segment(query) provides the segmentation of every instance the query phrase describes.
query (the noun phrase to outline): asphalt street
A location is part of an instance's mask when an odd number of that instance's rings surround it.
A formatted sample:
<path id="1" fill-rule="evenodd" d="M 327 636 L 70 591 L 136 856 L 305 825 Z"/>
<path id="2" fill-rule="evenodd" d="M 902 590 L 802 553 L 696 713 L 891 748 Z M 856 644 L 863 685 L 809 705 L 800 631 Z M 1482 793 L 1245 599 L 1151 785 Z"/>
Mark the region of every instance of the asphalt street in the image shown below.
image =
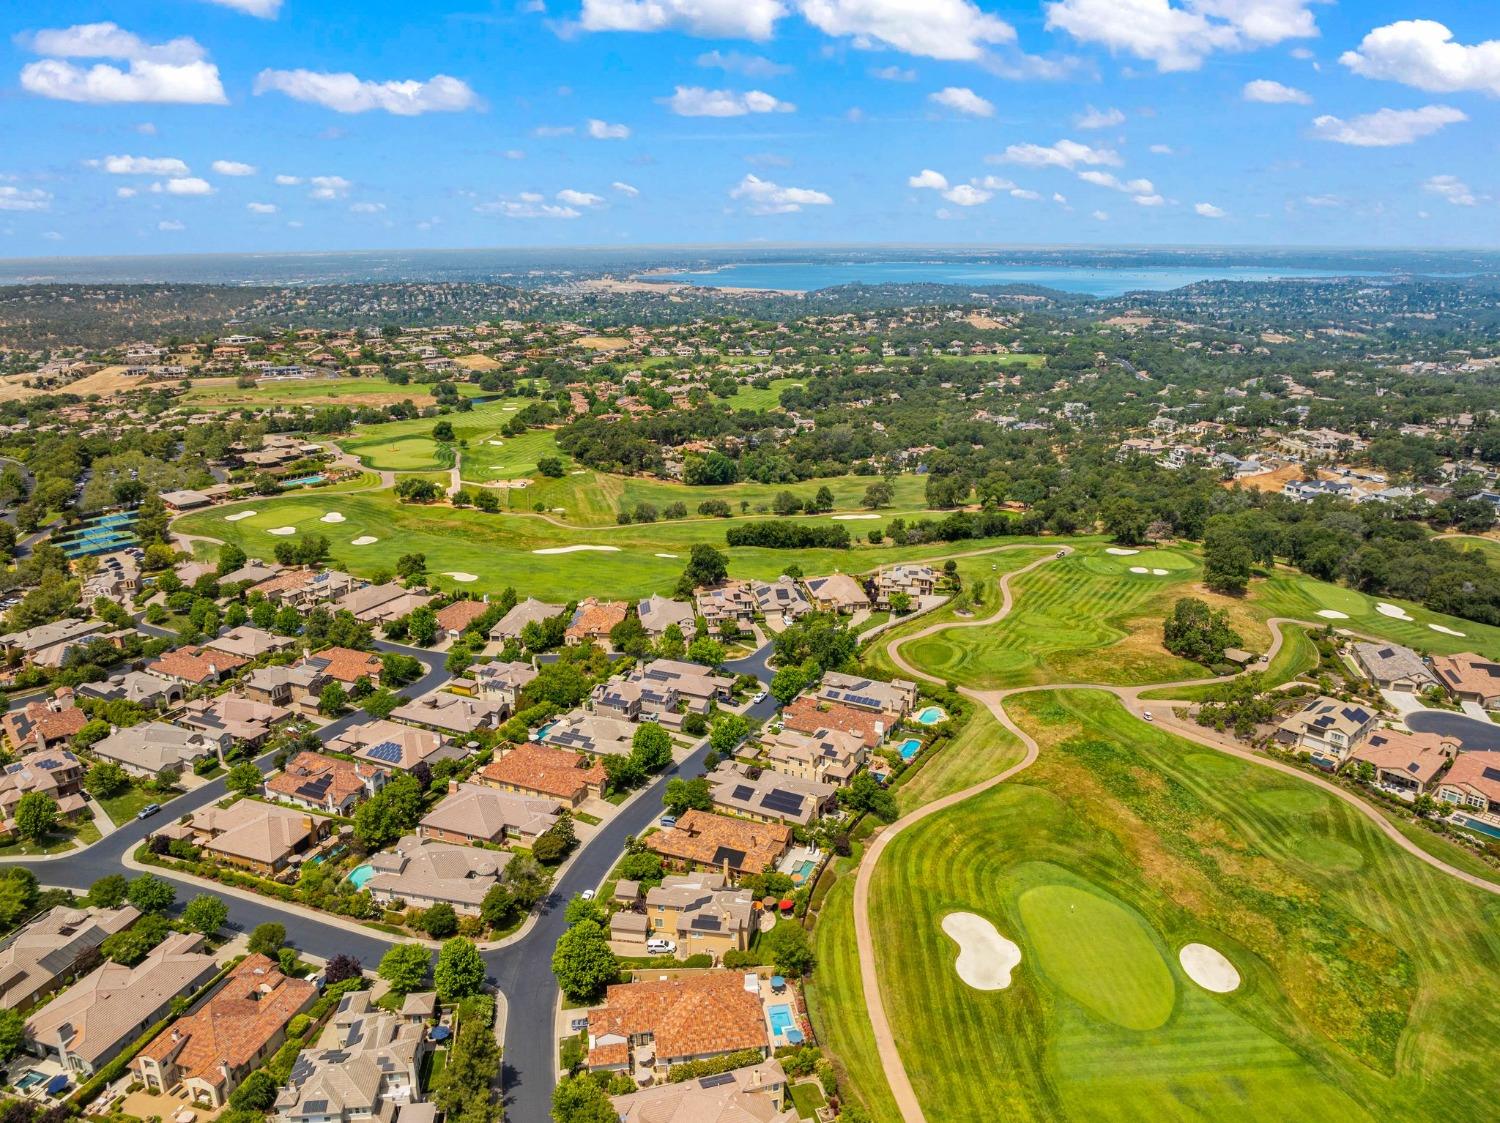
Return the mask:
<path id="1" fill-rule="evenodd" d="M 507 1119 L 519 1123 L 544 1123 L 548 1120 L 557 1064 L 554 1018 L 559 993 L 550 965 L 554 946 L 565 927 L 564 914 L 567 900 L 604 880 L 623 850 L 626 837 L 646 831 L 660 815 L 665 787 L 673 777 L 698 775 L 709 749 L 706 739 L 610 820 L 579 850 L 539 909 L 537 920 L 520 941 L 483 954 L 488 970 L 504 998 L 507 1015 L 504 1050 Z M 131 821 L 82 851 L 21 863 L 34 870 L 42 884 L 84 891 L 98 878 L 114 873 L 132 874 L 122 863 L 157 825 L 197 810 L 227 794 L 223 776 L 167 803 L 160 818 Z M 285 926 L 290 944 L 324 959 L 338 953 L 356 955 L 367 968 L 373 968 L 393 941 L 371 930 L 367 935 L 278 906 L 277 902 L 226 895 L 231 927 L 247 931 L 272 920 Z M 401 691 L 409 696 L 427 692 L 447 680 L 443 654 L 379 641 L 376 649 L 410 655 L 421 661 L 427 672 Z M 726 664 L 726 670 L 770 681 L 770 644 L 744 658 Z M 368 716 L 356 710 L 321 729 L 320 736 L 327 741 Z M 154 871 L 177 888 L 178 907 L 205 889 L 161 871 Z M 749 706 L 747 716 L 762 721 L 776 714 L 778 704 L 769 696 Z M 255 761 L 264 773 L 270 771 L 274 753 L 267 753 Z M 141 623 L 144 632 L 175 638 L 172 633 Z"/>

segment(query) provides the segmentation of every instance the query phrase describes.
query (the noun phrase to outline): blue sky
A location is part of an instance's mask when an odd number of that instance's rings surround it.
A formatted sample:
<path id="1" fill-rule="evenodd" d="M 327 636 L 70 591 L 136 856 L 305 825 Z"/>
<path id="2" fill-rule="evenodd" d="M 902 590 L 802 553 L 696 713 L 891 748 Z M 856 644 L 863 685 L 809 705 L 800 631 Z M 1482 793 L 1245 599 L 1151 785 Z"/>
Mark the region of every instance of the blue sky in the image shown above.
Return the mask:
<path id="1" fill-rule="evenodd" d="M 1455 0 L 1027 0 L 360 0 L 51 0 L 0 11 L 0 257 L 414 247 L 779 243 L 1388 245 L 1481 247 L 1500 244 L 1496 112 L 1500 89 L 1500 8 Z"/>

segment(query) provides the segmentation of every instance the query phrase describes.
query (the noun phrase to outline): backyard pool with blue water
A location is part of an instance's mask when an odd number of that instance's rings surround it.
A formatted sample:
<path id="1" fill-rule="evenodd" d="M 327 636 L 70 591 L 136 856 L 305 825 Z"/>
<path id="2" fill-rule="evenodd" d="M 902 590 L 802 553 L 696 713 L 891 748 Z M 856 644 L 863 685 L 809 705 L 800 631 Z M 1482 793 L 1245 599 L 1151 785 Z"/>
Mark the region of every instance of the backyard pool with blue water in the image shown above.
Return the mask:
<path id="1" fill-rule="evenodd" d="M 919 739 L 911 738 L 905 741 L 900 745 L 898 750 L 902 760 L 909 762 L 921 751 L 922 743 Z"/>
<path id="2" fill-rule="evenodd" d="M 946 720 L 947 715 L 944 709 L 938 706 L 929 706 L 921 711 L 916 718 L 917 723 L 926 726 L 938 724 Z"/>
<path id="3" fill-rule="evenodd" d="M 773 1038 L 780 1038 L 795 1027 L 795 1022 L 789 1004 L 778 1004 L 768 1007 L 767 1011 L 770 1022 Z"/>
<path id="4" fill-rule="evenodd" d="M 364 885 L 376 874 L 371 865 L 367 863 L 359 866 L 350 872 L 348 879 L 354 886 L 356 890 L 363 889 Z"/>

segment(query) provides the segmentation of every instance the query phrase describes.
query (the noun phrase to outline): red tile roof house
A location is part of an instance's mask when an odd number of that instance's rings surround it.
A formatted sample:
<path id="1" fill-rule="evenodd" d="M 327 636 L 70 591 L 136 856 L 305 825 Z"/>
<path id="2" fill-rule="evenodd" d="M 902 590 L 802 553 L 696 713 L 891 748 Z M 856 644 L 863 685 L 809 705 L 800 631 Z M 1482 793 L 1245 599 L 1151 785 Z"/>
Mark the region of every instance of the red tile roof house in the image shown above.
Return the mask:
<path id="1" fill-rule="evenodd" d="M 255 953 L 242 961 L 227 978 L 221 988 L 193 1014 L 181 1017 L 142 1050 L 130 1067 L 150 1092 L 168 1094 L 179 1088 L 193 1101 L 212 1109 L 222 1108 L 245 1077 L 284 1042 L 287 1022 L 313 1005 L 318 992 L 313 982 L 287 978 L 267 956 Z"/>
<path id="2" fill-rule="evenodd" d="M 1480 817 L 1494 825 L 1500 826 L 1500 765 L 1490 759 L 1494 754 L 1486 752 L 1461 753 L 1448 772 L 1436 786 L 1436 798 L 1440 801 Z"/>
<path id="3" fill-rule="evenodd" d="M 822 702 L 807 696 L 796 698 L 783 712 L 784 728 L 811 735 L 828 729 L 857 736 L 867 749 L 875 749 L 884 740 L 889 728 L 885 719 L 879 714 L 836 703 Z"/>
<path id="4" fill-rule="evenodd" d="M 588 642 L 595 642 L 608 650 L 610 642 L 609 637 L 614 627 L 624 621 L 628 612 L 628 605 L 624 602 L 600 602 L 593 598 L 588 598 L 578 604 L 569 626 L 565 632 L 565 640 L 568 645 L 576 646 Z"/>
<path id="5" fill-rule="evenodd" d="M 160 677 L 189 686 L 198 686 L 218 683 L 248 663 L 246 659 L 228 653 L 195 646 L 188 646 L 164 653 L 157 659 L 145 666 L 145 670 Z"/>
<path id="6" fill-rule="evenodd" d="M 343 647 L 331 647 L 308 656 L 298 664 L 313 668 L 319 673 L 347 685 L 351 685 L 361 677 L 367 678 L 373 686 L 378 686 L 381 669 L 381 661 L 378 655 Z"/>
<path id="7" fill-rule="evenodd" d="M 642 1083 L 664 1076 L 671 1065 L 713 1058 L 744 1050 L 758 1050 L 763 1057 L 770 1054 L 770 1038 L 758 988 L 754 991 L 747 990 L 742 972 L 711 971 L 683 977 L 610 985 L 604 1005 L 589 1012 L 587 1065 L 591 1071 L 621 1071 Z"/>
<path id="8" fill-rule="evenodd" d="M 474 778 L 479 784 L 517 793 L 560 800 L 570 808 L 576 808 L 589 798 L 600 796 L 607 776 L 603 765 L 579 753 L 528 742 L 511 750 L 479 771 Z"/>
<path id="9" fill-rule="evenodd" d="M 28 748 L 46 749 L 55 744 L 69 742 L 88 721 L 88 716 L 74 705 L 73 690 L 62 686 L 51 699 L 31 701 L 19 708 L 6 712 L 0 721 L 13 752 L 25 752 Z"/>
<path id="10" fill-rule="evenodd" d="M 463 631 L 488 610 L 490 606 L 482 601 L 460 600 L 447 605 L 436 613 L 440 634 L 451 640 L 457 640 Z"/>
<path id="11" fill-rule="evenodd" d="M 268 798 L 331 814 L 349 816 L 358 804 L 381 790 L 391 775 L 386 770 L 364 762 L 354 762 L 313 752 L 300 752 L 287 761 L 282 771 L 266 780 L 263 790 Z"/>

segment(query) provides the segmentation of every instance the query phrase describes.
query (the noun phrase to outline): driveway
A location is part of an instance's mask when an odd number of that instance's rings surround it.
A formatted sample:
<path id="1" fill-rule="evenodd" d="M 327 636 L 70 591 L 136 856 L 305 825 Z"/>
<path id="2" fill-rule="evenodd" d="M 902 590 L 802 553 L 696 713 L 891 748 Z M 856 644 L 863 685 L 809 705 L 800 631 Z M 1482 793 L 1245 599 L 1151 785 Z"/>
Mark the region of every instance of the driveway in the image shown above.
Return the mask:
<path id="1" fill-rule="evenodd" d="M 1436 733 L 1457 740 L 1465 751 L 1500 751 L 1500 726 L 1489 720 L 1479 720 L 1464 714 L 1448 711 L 1424 710 L 1405 717 L 1408 727 L 1417 732 Z"/>

